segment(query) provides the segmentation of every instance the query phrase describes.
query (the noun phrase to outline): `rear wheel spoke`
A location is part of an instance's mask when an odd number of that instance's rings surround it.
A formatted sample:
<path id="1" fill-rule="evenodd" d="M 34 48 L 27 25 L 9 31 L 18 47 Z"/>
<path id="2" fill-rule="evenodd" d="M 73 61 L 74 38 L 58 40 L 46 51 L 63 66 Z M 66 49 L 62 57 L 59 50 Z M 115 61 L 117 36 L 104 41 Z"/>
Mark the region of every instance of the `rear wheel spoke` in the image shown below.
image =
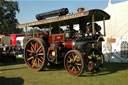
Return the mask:
<path id="1" fill-rule="evenodd" d="M 41 49 L 41 45 L 37 50 L 36 52 L 37 52 Z"/>
<path id="2" fill-rule="evenodd" d="M 39 58 L 37 60 L 38 62 L 37 66 L 40 66 L 40 63 Z"/>
<path id="3" fill-rule="evenodd" d="M 37 44 L 38 44 L 36 41 L 35 45 L 34 50 L 35 48 L 35 52 L 37 48 Z"/>
<path id="4" fill-rule="evenodd" d="M 43 62 L 39 57 L 38 59 L 42 64 Z"/>
<path id="5" fill-rule="evenodd" d="M 33 43 L 31 41 L 30 45 L 31 43 L 31 47 L 33 48 L 34 51 L 34 47 L 35 47 Z"/>
<path id="6" fill-rule="evenodd" d="M 43 57 L 44 53 L 39 53 L 36 55 L 42 55 Z"/>
<path id="7" fill-rule="evenodd" d="M 35 65 L 36 59 L 35 59 L 32 65 L 33 68 Z"/>
<path id="8" fill-rule="evenodd" d="M 30 53 L 29 56 L 32 56 L 32 53 Z"/>
<path id="9" fill-rule="evenodd" d="M 41 56 L 40 58 L 41 58 L 43 62 L 44 58 Z"/>
<path id="10" fill-rule="evenodd" d="M 34 49 L 31 45 L 31 51 L 34 52 Z"/>
<path id="11" fill-rule="evenodd" d="M 28 61 L 34 58 L 33 56 L 27 59 Z"/>
<path id="12" fill-rule="evenodd" d="M 31 50 L 27 50 L 27 52 L 33 53 L 33 51 Z"/>

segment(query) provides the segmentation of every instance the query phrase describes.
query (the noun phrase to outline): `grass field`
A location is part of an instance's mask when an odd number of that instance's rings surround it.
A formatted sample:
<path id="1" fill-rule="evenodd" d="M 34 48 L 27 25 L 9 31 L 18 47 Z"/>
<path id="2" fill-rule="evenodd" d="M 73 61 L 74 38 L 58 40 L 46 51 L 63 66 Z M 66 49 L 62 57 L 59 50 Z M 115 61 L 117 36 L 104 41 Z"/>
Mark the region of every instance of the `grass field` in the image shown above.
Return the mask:
<path id="1" fill-rule="evenodd" d="M 96 74 L 91 74 L 93 73 L 87 72 L 83 73 L 83 75 L 79 77 L 72 76 L 67 72 L 63 68 L 58 70 L 57 68 L 53 69 L 47 69 L 44 71 L 39 72 L 31 71 L 31 70 L 27 68 L 26 64 L 24 64 L 24 60 L 22 59 L 18 59 L 17 62 L 11 64 L 5 65 L 1 65 L 0 68 L 0 85 L 128 85 L 128 64 L 110 63 L 105 63 L 104 67 L 102 71 Z"/>

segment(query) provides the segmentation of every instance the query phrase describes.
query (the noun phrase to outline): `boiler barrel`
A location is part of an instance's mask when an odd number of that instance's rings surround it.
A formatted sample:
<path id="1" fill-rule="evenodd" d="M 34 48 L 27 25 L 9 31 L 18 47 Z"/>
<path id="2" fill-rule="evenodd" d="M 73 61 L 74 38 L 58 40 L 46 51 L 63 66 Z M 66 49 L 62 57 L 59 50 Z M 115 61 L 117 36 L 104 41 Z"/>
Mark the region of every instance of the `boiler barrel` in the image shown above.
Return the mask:
<path id="1" fill-rule="evenodd" d="M 56 16 L 60 16 L 68 14 L 68 12 L 69 12 L 67 8 L 62 8 L 62 9 L 50 11 L 51 12 L 41 13 L 36 15 L 36 19 L 39 20 L 41 20 L 47 18 Z"/>
<path id="2" fill-rule="evenodd" d="M 68 48 L 72 48 L 78 50 L 85 50 L 83 51 L 87 50 L 86 51 L 90 50 L 92 46 L 91 43 L 95 43 L 97 41 L 95 40 L 74 40 L 76 41 L 73 40 L 71 41 L 66 41 L 64 44 L 65 47 Z"/>

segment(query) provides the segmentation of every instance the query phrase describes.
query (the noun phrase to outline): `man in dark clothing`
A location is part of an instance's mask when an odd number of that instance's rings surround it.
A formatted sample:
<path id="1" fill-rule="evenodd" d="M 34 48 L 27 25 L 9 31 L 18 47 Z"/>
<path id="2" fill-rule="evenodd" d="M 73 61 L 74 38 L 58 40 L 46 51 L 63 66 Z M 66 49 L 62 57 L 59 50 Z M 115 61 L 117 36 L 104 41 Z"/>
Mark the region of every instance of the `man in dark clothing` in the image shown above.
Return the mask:
<path id="1" fill-rule="evenodd" d="M 53 28 L 51 31 L 52 34 L 57 34 L 65 32 L 61 29 L 63 28 L 59 28 L 58 26 L 54 27 Z"/>

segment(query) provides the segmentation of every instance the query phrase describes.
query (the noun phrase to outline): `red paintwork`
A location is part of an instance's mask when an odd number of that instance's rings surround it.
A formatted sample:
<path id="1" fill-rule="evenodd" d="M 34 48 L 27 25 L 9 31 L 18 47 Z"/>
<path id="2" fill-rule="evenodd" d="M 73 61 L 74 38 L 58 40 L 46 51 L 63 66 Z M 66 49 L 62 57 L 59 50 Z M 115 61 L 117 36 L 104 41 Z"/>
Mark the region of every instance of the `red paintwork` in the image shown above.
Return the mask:
<path id="1" fill-rule="evenodd" d="M 40 33 L 36 34 L 37 39 L 38 38 L 41 38 L 42 36 L 42 34 L 38 34 Z"/>
<path id="2" fill-rule="evenodd" d="M 55 39 L 54 37 L 55 41 L 60 42 L 64 42 L 64 34 L 59 34 L 61 35 L 55 35 Z"/>
<path id="3" fill-rule="evenodd" d="M 55 35 L 50 35 L 49 37 L 49 41 L 47 42 L 51 43 L 54 43 L 54 41 L 59 42 L 64 42 L 64 34 L 57 34 Z"/>
<path id="4" fill-rule="evenodd" d="M 73 41 L 66 41 L 64 44 L 66 48 L 73 48 L 73 42 L 75 41 L 71 40 Z"/>
<path id="5" fill-rule="evenodd" d="M 49 41 L 47 42 L 52 43 L 53 43 L 53 39 L 51 34 L 49 37 Z"/>
<path id="6" fill-rule="evenodd" d="M 23 34 L 12 34 L 8 35 L 11 37 L 12 42 L 12 46 L 16 46 L 16 38 L 18 37 L 22 37 L 26 35 Z"/>

